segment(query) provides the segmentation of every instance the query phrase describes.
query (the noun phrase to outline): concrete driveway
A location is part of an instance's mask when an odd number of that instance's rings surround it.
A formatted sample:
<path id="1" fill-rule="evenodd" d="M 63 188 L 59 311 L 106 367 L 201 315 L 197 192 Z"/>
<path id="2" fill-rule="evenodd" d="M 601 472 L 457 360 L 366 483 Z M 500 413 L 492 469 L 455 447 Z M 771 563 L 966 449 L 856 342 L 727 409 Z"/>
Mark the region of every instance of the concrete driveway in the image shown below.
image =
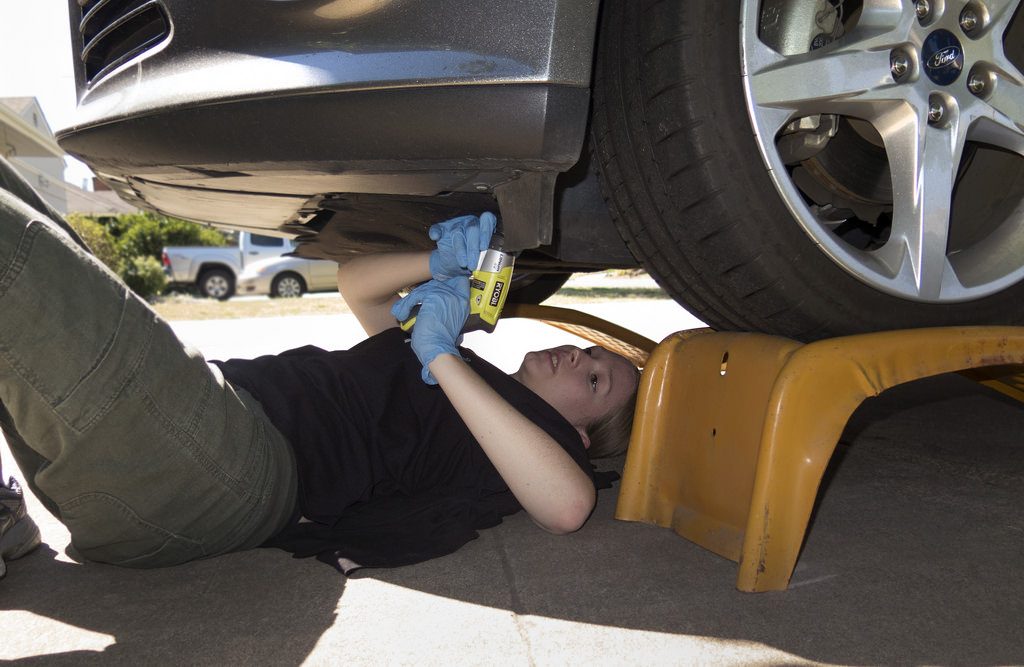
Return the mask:
<path id="1" fill-rule="evenodd" d="M 943 376 L 898 388 L 864 404 L 847 427 L 825 484 L 789 591 L 755 596 L 735 591 L 736 565 L 659 528 L 613 520 L 617 489 L 602 493 L 594 516 L 580 532 L 564 538 L 546 535 L 519 513 L 453 555 L 412 567 L 365 573 L 347 580 L 319 562 L 293 559 L 278 550 L 257 550 L 159 571 L 134 571 L 74 562 L 64 554 L 68 533 L 33 501 L 30 509 L 43 528 L 43 548 L 12 564 L 0 586 L 0 657 L 38 664 L 429 664 L 561 665 L 566 664 L 1024 664 L 1024 409 L 958 376 Z M 308 343 L 339 348 L 361 338 L 353 317 L 340 316 L 179 323 L 176 330 L 212 358 L 257 355 Z M 700 325 L 671 303 L 646 300 L 593 305 L 585 308 L 654 337 Z M 526 350 L 561 343 L 566 337 L 537 324 L 506 322 L 492 338 L 475 334 L 468 343 L 509 371 Z M 622 459 L 601 466 L 621 469 Z"/>

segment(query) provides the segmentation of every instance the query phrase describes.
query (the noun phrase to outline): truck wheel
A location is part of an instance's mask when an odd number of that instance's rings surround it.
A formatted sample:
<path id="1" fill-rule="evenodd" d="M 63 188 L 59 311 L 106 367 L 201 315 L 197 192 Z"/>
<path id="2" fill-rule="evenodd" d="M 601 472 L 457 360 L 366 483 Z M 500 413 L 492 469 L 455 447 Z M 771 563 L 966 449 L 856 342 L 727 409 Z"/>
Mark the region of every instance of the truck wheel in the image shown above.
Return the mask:
<path id="1" fill-rule="evenodd" d="M 306 291 L 306 285 L 302 277 L 296 273 L 286 272 L 275 277 L 272 282 L 270 294 L 271 298 L 294 298 L 301 297 Z"/>
<path id="2" fill-rule="evenodd" d="M 224 269 L 209 269 L 202 273 L 197 283 L 200 296 L 221 300 L 228 300 L 234 293 L 234 277 L 231 272 Z"/>
<path id="3" fill-rule="evenodd" d="M 633 253 L 668 292 L 714 328 L 766 331 L 805 340 L 865 331 L 939 325 L 1024 324 L 1024 112 L 1021 106 L 1024 19 L 1019 0 L 977 0 L 967 3 L 868 2 L 863 0 L 671 0 L 665 1 L 605 0 L 595 81 L 592 130 L 605 193 L 613 216 Z"/>

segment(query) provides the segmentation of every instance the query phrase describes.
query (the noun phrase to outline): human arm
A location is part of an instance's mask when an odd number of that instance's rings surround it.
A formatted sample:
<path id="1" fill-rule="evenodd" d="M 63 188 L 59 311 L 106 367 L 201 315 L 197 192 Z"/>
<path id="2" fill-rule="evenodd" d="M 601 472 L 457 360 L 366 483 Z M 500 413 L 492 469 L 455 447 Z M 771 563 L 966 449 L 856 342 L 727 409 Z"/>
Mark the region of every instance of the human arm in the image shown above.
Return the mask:
<path id="1" fill-rule="evenodd" d="M 536 524 L 545 530 L 557 534 L 567 534 L 579 529 L 589 516 L 596 502 L 596 491 L 590 478 L 558 443 L 546 432 L 519 412 L 491 387 L 457 355 L 439 354 L 429 365 L 430 371 L 513 494 Z"/>
<path id="2" fill-rule="evenodd" d="M 513 407 L 464 362 L 457 348 L 457 339 L 468 314 L 468 280 L 463 277 L 442 282 L 434 280 L 417 288 L 395 306 L 393 312 L 398 319 L 404 319 L 414 307 L 420 306 L 412 336 L 412 349 L 424 366 L 424 380 L 439 385 L 518 501 L 539 526 L 553 533 L 563 534 L 575 531 L 587 520 L 596 500 L 596 492 L 592 481 L 555 439 Z"/>
<path id="3" fill-rule="evenodd" d="M 390 311 L 396 300 L 398 291 L 430 279 L 446 280 L 456 276 L 469 275 L 475 267 L 480 253 L 487 248 L 496 224 L 496 216 L 486 211 L 481 216 L 469 215 L 453 218 L 431 226 L 428 233 L 438 247 L 432 251 L 383 253 L 354 257 L 340 266 L 337 273 L 339 291 L 367 334 L 371 336 L 394 326 L 396 322 Z"/>
<path id="4" fill-rule="evenodd" d="M 391 311 L 392 306 L 399 300 L 398 291 L 407 287 L 430 279 L 430 251 L 413 251 L 375 254 L 358 256 L 340 265 L 337 274 L 339 291 L 367 334 L 371 336 L 397 325 Z"/>

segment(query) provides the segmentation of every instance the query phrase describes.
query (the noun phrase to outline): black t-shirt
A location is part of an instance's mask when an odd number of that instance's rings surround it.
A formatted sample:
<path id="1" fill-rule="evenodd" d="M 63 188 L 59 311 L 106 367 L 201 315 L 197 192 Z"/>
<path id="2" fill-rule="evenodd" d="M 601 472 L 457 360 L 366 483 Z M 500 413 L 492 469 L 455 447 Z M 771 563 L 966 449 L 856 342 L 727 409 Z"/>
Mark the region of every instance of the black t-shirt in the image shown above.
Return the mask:
<path id="1" fill-rule="evenodd" d="M 393 327 L 347 350 L 330 352 L 310 346 L 256 359 L 215 362 L 231 384 L 244 388 L 260 402 L 271 421 L 291 443 L 296 456 L 299 485 L 299 509 L 312 523 L 293 522 L 266 544 L 292 551 L 298 557 L 315 556 L 338 567 L 340 558 L 364 566 L 397 566 L 450 553 L 478 535 L 475 530 L 499 524 L 502 517 L 522 509 L 441 389 L 421 382 L 419 364 L 402 330 Z M 462 356 L 479 375 L 506 400 L 555 439 L 591 478 L 595 477 L 579 434 L 558 412 L 522 384 L 466 349 Z"/>

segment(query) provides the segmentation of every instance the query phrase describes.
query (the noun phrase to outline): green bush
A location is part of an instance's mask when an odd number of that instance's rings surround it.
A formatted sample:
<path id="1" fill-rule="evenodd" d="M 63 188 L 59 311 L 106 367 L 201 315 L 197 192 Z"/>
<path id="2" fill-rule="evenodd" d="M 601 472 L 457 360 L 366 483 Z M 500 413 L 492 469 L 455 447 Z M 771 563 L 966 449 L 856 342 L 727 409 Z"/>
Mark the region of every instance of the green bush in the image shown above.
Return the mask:
<path id="1" fill-rule="evenodd" d="M 74 214 L 70 214 L 66 219 L 69 224 L 82 238 L 98 259 L 113 271 L 119 274 L 123 273 L 124 259 L 120 253 L 118 246 L 109 229 L 90 217 Z"/>
<path id="2" fill-rule="evenodd" d="M 99 259 L 116 273 L 137 293 L 148 299 L 162 292 L 167 286 L 161 263 L 163 246 L 223 246 L 227 244 L 226 236 L 217 230 L 183 220 L 147 213 L 137 213 L 112 216 L 96 217 L 71 214 L 66 219 Z"/>
<path id="3" fill-rule="evenodd" d="M 149 299 L 159 294 L 166 288 L 167 280 L 160 262 L 154 258 L 147 255 L 134 257 L 131 261 L 127 262 L 126 268 L 122 276 L 128 286 L 140 296 L 144 298 Z"/>
<path id="4" fill-rule="evenodd" d="M 118 216 L 119 220 L 115 224 L 118 231 L 117 241 L 122 257 L 149 256 L 159 260 L 164 246 L 224 246 L 226 242 L 225 236 L 216 230 L 186 221 L 149 214 L 136 214 L 129 216 Z"/>

